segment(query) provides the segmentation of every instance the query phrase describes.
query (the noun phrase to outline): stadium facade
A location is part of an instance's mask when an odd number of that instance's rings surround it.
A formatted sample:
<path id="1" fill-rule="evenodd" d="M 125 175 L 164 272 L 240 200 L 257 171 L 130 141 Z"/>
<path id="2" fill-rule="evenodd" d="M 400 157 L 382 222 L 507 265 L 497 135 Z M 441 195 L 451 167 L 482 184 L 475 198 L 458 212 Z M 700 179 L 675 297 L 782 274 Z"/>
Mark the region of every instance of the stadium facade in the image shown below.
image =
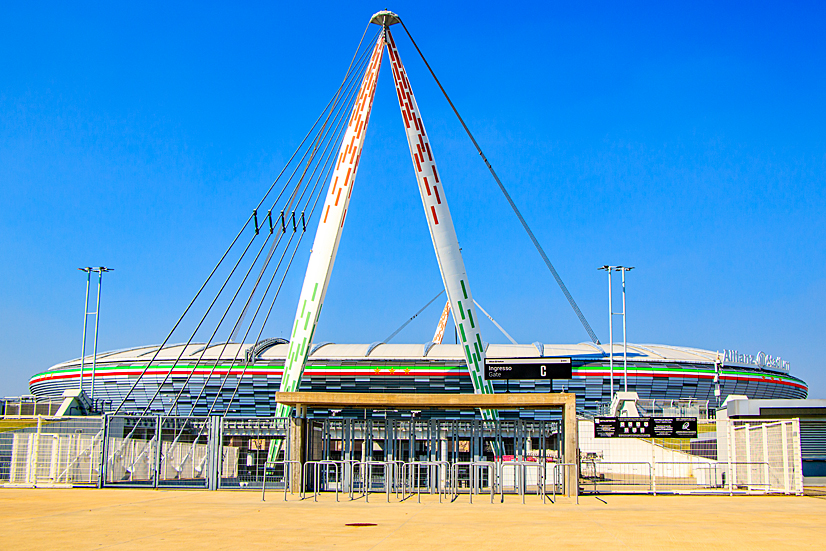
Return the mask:
<path id="1" fill-rule="evenodd" d="M 157 392 L 151 411 L 190 415 L 220 414 L 267 417 L 276 413 L 275 392 L 279 389 L 289 344 L 276 338 L 256 346 L 234 343 L 205 346 L 201 344 L 144 347 L 98 355 L 94 381 L 94 398 L 110 401 L 116 408 L 139 379 L 121 411 L 137 413 L 143 411 Z M 628 344 L 628 390 L 637 392 L 641 400 L 708 400 L 712 406 L 733 393 L 755 399 L 785 399 L 806 398 L 808 388 L 805 382 L 789 373 L 787 369 L 751 357 L 677 346 Z M 323 343 L 312 345 L 300 391 L 474 393 L 461 344 L 343 344 Z M 494 392 L 575 392 L 578 411 L 600 413 L 611 400 L 608 346 L 591 344 L 553 345 L 536 343 L 532 345 L 486 344 L 486 355 L 489 359 L 571 357 L 574 377 L 567 380 L 494 381 Z M 30 391 L 37 396 L 60 396 L 64 390 L 79 386 L 81 362 L 77 359 L 54 366 L 30 379 Z M 622 346 L 614 345 L 614 388 L 618 391 L 623 383 Z M 92 357 L 85 359 L 84 386 L 88 394 L 92 383 Z M 503 412 L 503 416 L 534 417 L 534 412 Z M 719 382 L 720 396 L 715 397 L 715 376 Z M 385 417 L 389 412 L 375 411 L 374 416 Z M 178 394 L 177 407 L 170 409 Z M 723 358 L 742 360 L 733 363 Z"/>

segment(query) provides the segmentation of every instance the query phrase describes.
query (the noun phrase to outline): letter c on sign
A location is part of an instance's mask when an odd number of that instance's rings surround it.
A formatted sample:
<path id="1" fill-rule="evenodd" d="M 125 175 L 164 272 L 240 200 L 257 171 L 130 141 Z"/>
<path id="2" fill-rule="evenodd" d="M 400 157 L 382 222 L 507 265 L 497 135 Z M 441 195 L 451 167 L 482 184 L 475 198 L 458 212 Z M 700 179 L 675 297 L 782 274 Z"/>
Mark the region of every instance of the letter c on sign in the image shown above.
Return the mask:
<path id="1" fill-rule="evenodd" d="M 546 366 L 544 365 L 542 365 L 540 371 L 541 376 L 544 377 L 546 376 Z"/>

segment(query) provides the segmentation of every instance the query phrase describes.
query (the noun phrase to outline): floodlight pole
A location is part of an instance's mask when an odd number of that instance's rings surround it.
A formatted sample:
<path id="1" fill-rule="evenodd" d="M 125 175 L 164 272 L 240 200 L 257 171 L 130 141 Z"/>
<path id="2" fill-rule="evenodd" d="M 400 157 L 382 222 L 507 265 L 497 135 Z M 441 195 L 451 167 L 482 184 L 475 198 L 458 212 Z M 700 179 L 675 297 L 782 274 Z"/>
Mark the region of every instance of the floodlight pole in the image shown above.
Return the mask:
<path id="1" fill-rule="evenodd" d="M 85 267 L 83 268 L 77 268 L 81 271 L 86 272 L 87 276 L 86 293 L 85 299 L 82 344 L 81 362 L 79 384 L 79 389 L 83 391 L 83 381 L 85 362 L 85 356 L 86 334 L 88 315 L 89 317 L 88 307 L 90 284 L 90 280 L 92 268 L 90 267 Z"/>
<path id="2" fill-rule="evenodd" d="M 623 308 L 622 312 L 623 322 L 623 330 L 624 352 L 623 358 L 624 362 L 624 391 L 628 393 L 628 381 L 627 358 L 627 339 L 626 316 L 626 296 L 625 273 L 634 267 L 624 267 L 620 266 L 618 268 L 622 275 L 622 302 Z"/>
<path id="3" fill-rule="evenodd" d="M 95 318 L 95 323 L 93 347 L 93 360 L 92 375 L 90 395 L 90 400 L 92 403 L 92 407 L 94 407 L 94 398 L 97 356 L 97 347 L 99 323 L 100 301 L 101 297 L 102 277 L 103 273 L 114 270 L 106 267 L 100 266 L 101 267 L 92 268 L 89 270 L 98 273 L 99 278 L 97 292 L 97 302 L 96 311 L 94 312 Z M 84 327 L 84 347 L 85 345 L 85 325 Z M 87 291 L 87 303 L 88 301 L 88 289 Z"/>
<path id="4" fill-rule="evenodd" d="M 618 267 L 605 265 L 599 268 L 599 269 L 607 272 L 608 278 L 608 299 L 609 321 L 609 368 L 610 394 L 612 401 L 614 394 L 614 380 L 613 357 L 613 318 L 612 287 L 612 272 Z"/>
<path id="5" fill-rule="evenodd" d="M 610 393 L 612 400 L 614 395 L 614 360 L 613 337 L 613 317 L 616 315 L 621 315 L 623 319 L 623 337 L 624 351 L 623 356 L 624 378 L 624 391 L 628 392 L 627 351 L 626 299 L 625 278 L 625 272 L 630 271 L 633 267 L 603 265 L 599 269 L 607 272 L 608 276 L 609 335 L 609 363 L 610 385 Z M 622 272 L 622 313 L 617 313 L 613 312 L 612 288 L 612 272 L 617 271 Z"/>

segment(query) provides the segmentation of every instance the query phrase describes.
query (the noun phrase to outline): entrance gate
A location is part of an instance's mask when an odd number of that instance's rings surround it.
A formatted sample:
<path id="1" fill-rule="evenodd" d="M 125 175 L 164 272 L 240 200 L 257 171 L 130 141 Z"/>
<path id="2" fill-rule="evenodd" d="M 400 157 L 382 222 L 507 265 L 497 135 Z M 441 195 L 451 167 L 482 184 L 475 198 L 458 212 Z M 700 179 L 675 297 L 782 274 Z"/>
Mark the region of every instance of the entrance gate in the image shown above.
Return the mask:
<path id="1" fill-rule="evenodd" d="M 278 402 L 297 407 L 292 423 L 289 460 L 303 467 L 293 471 L 290 486 L 308 491 L 362 492 L 367 496 L 372 491 L 397 492 L 415 491 L 465 493 L 517 491 L 523 494 L 529 486 L 546 488 L 549 480 L 552 491 L 573 495 L 577 490 L 578 471 L 575 396 L 571 394 L 514 394 L 480 395 L 339 393 L 310 392 L 280 393 L 275 396 Z M 426 409 L 557 410 L 561 415 L 559 421 L 422 419 L 311 419 L 307 417 L 308 408 L 381 410 L 386 411 L 419 411 Z M 313 477 L 302 477 L 304 463 L 338 465 L 334 468 L 309 469 Z M 519 463 L 518 468 L 501 468 L 508 462 Z M 536 468 L 526 463 L 535 463 L 543 467 Z"/>

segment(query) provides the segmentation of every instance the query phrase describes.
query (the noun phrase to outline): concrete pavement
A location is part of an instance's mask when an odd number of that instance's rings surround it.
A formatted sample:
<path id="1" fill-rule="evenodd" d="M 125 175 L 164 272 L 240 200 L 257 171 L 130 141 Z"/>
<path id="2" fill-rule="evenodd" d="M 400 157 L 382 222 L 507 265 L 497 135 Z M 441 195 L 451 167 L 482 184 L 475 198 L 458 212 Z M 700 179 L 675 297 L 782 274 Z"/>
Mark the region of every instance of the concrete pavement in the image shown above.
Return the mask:
<path id="1" fill-rule="evenodd" d="M 743 549 L 756 550 L 822 549 L 826 543 L 826 500 L 812 497 L 736 496 L 601 496 L 607 504 L 591 496 L 581 497 L 579 506 L 566 499 L 542 505 L 535 496 L 528 496 L 526 506 L 510 495 L 504 504 L 490 504 L 482 495 L 470 505 L 464 495 L 452 503 L 442 503 L 430 496 L 423 496 L 421 505 L 414 500 L 386 503 L 383 494 L 372 495 L 369 504 L 362 500 L 335 502 L 333 495 L 323 495 L 318 503 L 293 495 L 284 503 L 283 494 L 273 491 L 263 503 L 258 492 L 109 489 L 0 489 L 0 548 L 17 550 L 65 548 L 102 549 L 261 549 L 414 550 L 433 549 L 514 550 L 532 549 L 677 550 Z M 349 527 L 348 523 L 373 523 L 377 526 Z"/>

